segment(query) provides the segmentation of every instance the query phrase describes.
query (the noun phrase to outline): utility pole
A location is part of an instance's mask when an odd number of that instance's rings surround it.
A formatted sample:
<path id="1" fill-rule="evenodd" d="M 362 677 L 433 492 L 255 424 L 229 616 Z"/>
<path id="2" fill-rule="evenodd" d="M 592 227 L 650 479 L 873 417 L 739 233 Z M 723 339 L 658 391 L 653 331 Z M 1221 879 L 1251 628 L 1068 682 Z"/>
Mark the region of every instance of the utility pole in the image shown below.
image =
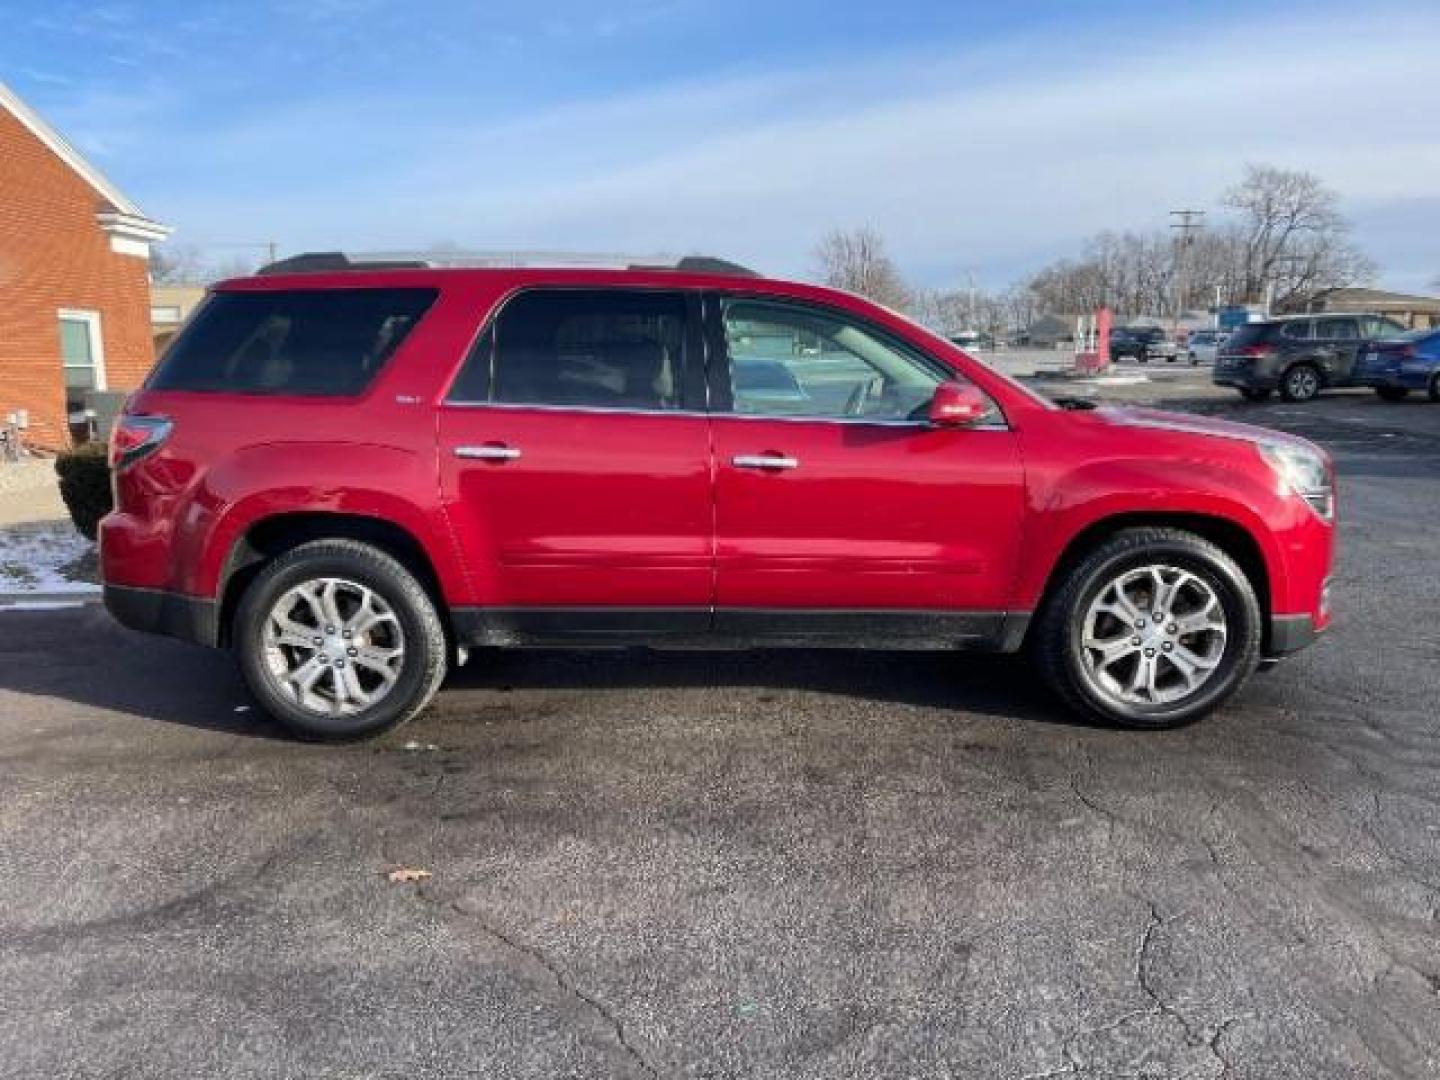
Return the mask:
<path id="1" fill-rule="evenodd" d="M 1193 245 L 1194 239 L 1193 233 L 1201 227 L 1205 214 L 1203 210 L 1182 209 L 1170 211 L 1172 229 L 1178 229 L 1175 272 L 1176 290 L 1174 319 L 1172 325 L 1172 335 L 1178 336 L 1179 321 L 1183 311 L 1186 295 L 1189 248 Z"/>

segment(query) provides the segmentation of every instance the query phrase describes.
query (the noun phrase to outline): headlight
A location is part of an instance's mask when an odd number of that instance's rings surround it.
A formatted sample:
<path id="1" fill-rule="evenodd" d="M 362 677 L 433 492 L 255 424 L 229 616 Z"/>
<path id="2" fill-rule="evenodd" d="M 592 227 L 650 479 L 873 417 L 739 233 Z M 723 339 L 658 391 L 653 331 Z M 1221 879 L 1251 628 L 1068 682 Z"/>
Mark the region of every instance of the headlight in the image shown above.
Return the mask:
<path id="1" fill-rule="evenodd" d="M 1258 445 L 1261 453 L 1290 491 L 1301 497 L 1325 521 L 1333 521 L 1335 504 L 1333 476 L 1325 458 L 1314 451 L 1288 443 L 1269 442 Z"/>

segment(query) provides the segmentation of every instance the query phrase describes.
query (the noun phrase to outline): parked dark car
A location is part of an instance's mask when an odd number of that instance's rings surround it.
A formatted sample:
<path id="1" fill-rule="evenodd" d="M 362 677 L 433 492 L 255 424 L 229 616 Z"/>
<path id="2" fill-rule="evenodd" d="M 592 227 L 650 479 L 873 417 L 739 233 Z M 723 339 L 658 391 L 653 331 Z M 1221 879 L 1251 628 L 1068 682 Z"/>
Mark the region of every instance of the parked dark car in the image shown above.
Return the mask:
<path id="1" fill-rule="evenodd" d="M 1399 323 L 1373 314 L 1329 314 L 1301 315 L 1246 324 L 1233 331 L 1219 351 L 1213 374 L 1213 383 L 1238 389 L 1249 400 L 1262 401 L 1276 390 L 1288 402 L 1312 401 L 1323 389 L 1357 385 L 1354 372 L 1359 358 L 1378 343 L 1397 338 L 1406 331 Z"/>
<path id="2" fill-rule="evenodd" d="M 1356 384 L 1374 388 L 1379 396 L 1390 401 L 1400 401 L 1412 391 L 1426 391 L 1431 401 L 1440 403 L 1440 327 L 1410 332 L 1397 340 L 1377 342 L 1362 355 L 1355 374 Z"/>
<path id="3" fill-rule="evenodd" d="M 1109 356 L 1112 363 L 1128 356 L 1144 364 L 1151 359 L 1162 359 L 1173 363 L 1177 358 L 1179 350 L 1175 342 L 1168 339 L 1162 329 L 1157 327 L 1121 327 L 1113 330 L 1110 337 Z"/>

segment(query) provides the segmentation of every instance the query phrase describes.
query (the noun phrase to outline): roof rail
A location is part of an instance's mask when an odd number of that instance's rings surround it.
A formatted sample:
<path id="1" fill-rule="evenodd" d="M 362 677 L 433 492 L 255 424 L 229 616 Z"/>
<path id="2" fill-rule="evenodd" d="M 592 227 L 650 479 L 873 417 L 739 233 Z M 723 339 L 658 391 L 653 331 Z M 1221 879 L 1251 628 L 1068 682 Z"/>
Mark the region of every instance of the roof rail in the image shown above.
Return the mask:
<path id="1" fill-rule="evenodd" d="M 267 264 L 256 272 L 261 275 L 367 270 L 424 268 L 515 268 L 536 267 L 603 268 L 645 270 L 668 270 L 680 272 L 757 277 L 755 271 L 730 261 L 709 256 L 636 255 L 532 251 L 458 251 L 347 253 L 335 251 L 302 253 Z"/>

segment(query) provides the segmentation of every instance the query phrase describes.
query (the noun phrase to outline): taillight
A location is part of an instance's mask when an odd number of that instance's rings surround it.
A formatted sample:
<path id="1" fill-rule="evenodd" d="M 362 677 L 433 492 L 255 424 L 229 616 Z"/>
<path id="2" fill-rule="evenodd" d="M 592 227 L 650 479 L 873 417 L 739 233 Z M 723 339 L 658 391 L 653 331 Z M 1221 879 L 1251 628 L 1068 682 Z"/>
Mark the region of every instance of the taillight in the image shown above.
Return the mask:
<path id="1" fill-rule="evenodd" d="M 110 440 L 109 453 L 109 463 L 112 470 L 119 471 L 129 467 L 160 448 L 168 438 L 173 429 L 173 423 L 168 417 L 148 415 L 122 415 L 115 423 Z"/>
<path id="2" fill-rule="evenodd" d="M 1253 358 L 1264 358 L 1273 355 L 1274 351 L 1272 347 L 1258 344 L 1243 346 L 1239 351 L 1241 355 Z"/>

